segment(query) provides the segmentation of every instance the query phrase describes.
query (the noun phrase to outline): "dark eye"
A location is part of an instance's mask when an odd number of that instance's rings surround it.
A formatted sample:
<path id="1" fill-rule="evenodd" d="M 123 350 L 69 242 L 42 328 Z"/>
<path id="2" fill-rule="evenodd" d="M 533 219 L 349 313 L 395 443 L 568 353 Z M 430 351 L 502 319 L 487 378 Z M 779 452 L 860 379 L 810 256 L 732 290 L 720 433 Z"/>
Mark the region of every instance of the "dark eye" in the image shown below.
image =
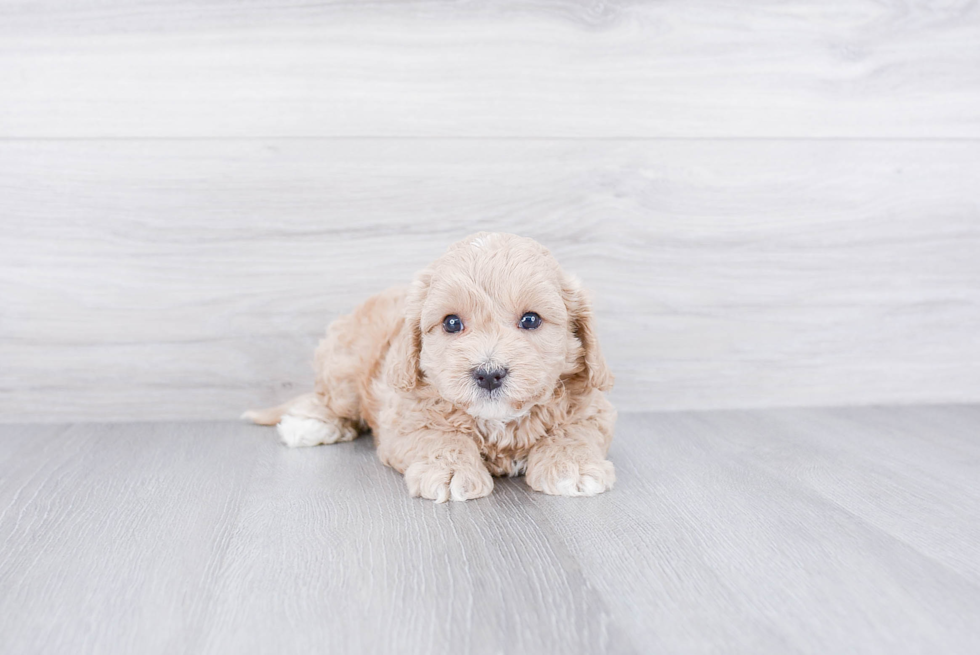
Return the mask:
<path id="1" fill-rule="evenodd" d="M 541 324 L 542 321 L 539 315 L 533 312 L 526 312 L 521 318 L 518 325 L 523 329 L 532 330 L 538 328 Z"/>
<path id="2" fill-rule="evenodd" d="M 449 315 L 444 318 L 443 323 L 444 330 L 449 333 L 459 333 L 463 328 L 463 324 L 460 318 L 456 315 Z"/>

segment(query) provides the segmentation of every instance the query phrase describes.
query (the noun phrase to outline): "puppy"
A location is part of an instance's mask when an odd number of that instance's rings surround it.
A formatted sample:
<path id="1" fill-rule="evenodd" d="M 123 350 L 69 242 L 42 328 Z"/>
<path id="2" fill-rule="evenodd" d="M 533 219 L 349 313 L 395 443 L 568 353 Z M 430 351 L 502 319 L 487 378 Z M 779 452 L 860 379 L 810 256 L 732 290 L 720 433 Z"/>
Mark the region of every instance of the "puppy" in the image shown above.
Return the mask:
<path id="1" fill-rule="evenodd" d="M 611 388 L 614 380 L 599 349 L 590 302 L 576 278 L 564 273 L 549 251 L 531 239 L 500 233 L 478 233 L 451 246 L 446 253 L 418 274 L 410 288 L 393 288 L 369 299 L 351 314 L 333 321 L 315 353 L 316 390 L 272 409 L 247 412 L 244 417 L 263 425 L 277 424 L 282 442 L 291 447 L 348 442 L 370 428 L 381 462 L 404 474 L 410 494 L 439 502 L 480 498 L 492 492 L 493 476 L 524 476 L 530 488 L 552 495 L 591 496 L 613 488 L 615 469 L 607 457 L 617 413 L 603 393 Z"/>

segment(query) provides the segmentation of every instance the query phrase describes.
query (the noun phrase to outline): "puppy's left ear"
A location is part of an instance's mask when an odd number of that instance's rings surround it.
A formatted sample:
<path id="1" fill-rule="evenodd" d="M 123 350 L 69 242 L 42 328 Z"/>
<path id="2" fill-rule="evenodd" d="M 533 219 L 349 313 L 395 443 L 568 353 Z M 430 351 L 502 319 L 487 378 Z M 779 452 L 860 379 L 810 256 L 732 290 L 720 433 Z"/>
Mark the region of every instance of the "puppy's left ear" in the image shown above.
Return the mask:
<path id="1" fill-rule="evenodd" d="M 608 391 L 613 387 L 614 377 L 601 351 L 596 330 L 591 300 L 578 279 L 573 276 L 566 276 L 563 282 L 563 294 L 569 318 L 574 335 L 581 342 L 582 350 L 581 358 L 584 366 L 584 374 L 587 378 L 589 385 L 601 391 Z"/>

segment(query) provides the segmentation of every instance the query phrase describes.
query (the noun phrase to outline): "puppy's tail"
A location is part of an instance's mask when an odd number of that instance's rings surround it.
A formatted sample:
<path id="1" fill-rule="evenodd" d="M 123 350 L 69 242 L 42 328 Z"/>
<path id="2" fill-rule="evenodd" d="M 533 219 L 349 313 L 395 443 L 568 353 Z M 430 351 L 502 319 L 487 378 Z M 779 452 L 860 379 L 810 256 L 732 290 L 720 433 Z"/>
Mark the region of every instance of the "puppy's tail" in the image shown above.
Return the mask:
<path id="1" fill-rule="evenodd" d="M 308 402 L 313 394 L 303 394 L 280 405 L 264 409 L 259 409 L 249 410 L 243 413 L 240 418 L 257 424 L 270 426 L 278 424 L 283 416 L 292 408 L 301 403 Z"/>

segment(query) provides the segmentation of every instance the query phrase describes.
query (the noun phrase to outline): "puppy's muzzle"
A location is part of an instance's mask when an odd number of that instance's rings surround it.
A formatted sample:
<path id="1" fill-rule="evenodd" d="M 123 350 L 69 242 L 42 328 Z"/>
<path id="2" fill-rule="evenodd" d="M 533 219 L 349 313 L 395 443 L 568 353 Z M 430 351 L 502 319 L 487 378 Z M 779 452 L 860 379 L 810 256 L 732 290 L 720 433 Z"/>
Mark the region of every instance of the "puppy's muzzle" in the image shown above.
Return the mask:
<path id="1" fill-rule="evenodd" d="M 493 391 L 501 386 L 508 372 L 505 368 L 490 369 L 484 368 L 473 369 L 472 375 L 474 380 L 478 386 L 488 391 Z"/>

